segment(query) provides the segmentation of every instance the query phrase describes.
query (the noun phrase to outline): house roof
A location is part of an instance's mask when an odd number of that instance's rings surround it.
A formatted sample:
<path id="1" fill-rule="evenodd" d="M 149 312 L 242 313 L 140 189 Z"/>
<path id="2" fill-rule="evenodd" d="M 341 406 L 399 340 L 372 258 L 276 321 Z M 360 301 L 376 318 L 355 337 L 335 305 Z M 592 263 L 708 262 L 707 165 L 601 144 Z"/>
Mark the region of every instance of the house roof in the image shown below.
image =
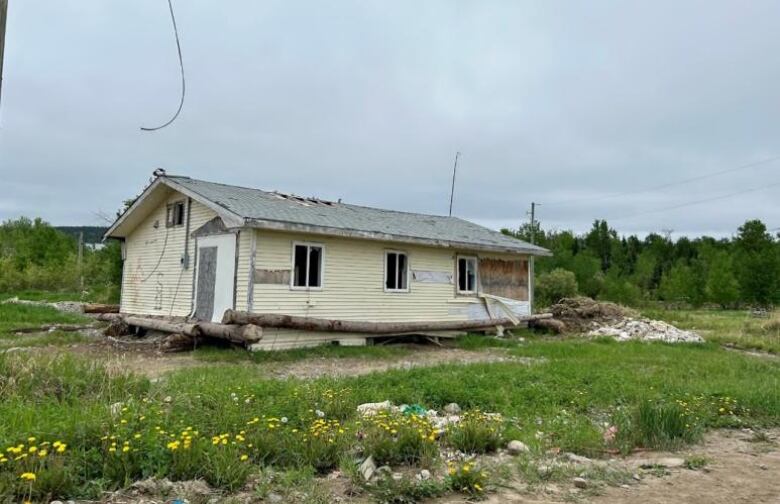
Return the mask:
<path id="1" fill-rule="evenodd" d="M 157 186 L 162 184 L 187 195 L 211 208 L 222 217 L 228 227 L 250 227 L 412 243 L 468 249 L 540 255 L 550 255 L 547 250 L 456 217 L 437 216 L 381 209 L 328 201 L 205 181 L 182 176 L 162 175 L 156 179 L 106 233 L 106 237 L 124 237 L 130 229 L 122 230 L 123 219 Z"/>

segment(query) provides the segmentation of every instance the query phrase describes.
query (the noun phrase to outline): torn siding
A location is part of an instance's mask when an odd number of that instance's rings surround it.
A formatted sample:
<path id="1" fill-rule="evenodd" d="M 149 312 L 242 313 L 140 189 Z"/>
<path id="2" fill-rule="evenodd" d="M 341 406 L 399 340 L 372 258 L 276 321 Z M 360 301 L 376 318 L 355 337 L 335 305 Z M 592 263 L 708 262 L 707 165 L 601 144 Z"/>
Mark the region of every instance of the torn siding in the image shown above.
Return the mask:
<path id="1" fill-rule="evenodd" d="M 271 284 L 290 285 L 291 279 L 291 270 L 289 269 L 272 270 L 266 269 L 254 269 L 254 284 Z"/>

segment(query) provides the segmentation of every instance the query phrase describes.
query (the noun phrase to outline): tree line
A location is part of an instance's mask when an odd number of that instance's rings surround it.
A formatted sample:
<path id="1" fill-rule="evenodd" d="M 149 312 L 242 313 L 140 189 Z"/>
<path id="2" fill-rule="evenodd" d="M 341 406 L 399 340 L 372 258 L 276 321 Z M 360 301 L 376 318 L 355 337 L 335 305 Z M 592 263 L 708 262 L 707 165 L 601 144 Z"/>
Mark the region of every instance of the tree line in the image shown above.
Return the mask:
<path id="1" fill-rule="evenodd" d="M 114 302 L 118 301 L 121 282 L 122 268 L 120 245 L 114 240 L 107 242 L 103 248 L 96 250 L 90 247 L 84 247 L 81 260 L 79 260 L 78 240 L 74 235 L 61 231 L 38 218 L 33 220 L 23 217 L 18 219 L 5 221 L 0 226 L 0 293 L 12 294 L 32 290 L 78 292 L 83 298 L 97 301 Z"/>
<path id="2" fill-rule="evenodd" d="M 634 235 L 622 236 L 604 220 L 596 220 L 588 232 L 579 235 L 569 231 L 543 230 L 537 223 L 535 229 L 528 223 L 516 230 L 501 230 L 507 234 L 529 242 L 534 234 L 536 243 L 552 251 L 553 257 L 537 259 L 535 263 L 536 299 L 543 306 L 563 297 L 579 294 L 629 305 L 638 305 L 650 301 L 697 306 L 712 304 L 725 308 L 771 306 L 780 302 L 780 233 L 773 236 L 761 220 L 749 220 L 737 229 L 733 237 L 719 239 L 707 236 L 691 239 L 684 236 L 674 240 L 667 236 L 652 232 L 642 239 Z"/>

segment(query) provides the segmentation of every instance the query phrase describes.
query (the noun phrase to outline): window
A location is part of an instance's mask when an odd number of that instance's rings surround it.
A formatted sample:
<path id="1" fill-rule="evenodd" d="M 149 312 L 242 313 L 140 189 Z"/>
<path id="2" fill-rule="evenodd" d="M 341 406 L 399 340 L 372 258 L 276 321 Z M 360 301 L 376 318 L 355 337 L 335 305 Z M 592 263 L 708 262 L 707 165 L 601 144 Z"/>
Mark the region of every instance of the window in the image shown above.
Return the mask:
<path id="1" fill-rule="evenodd" d="M 477 261 L 475 257 L 458 257 L 457 262 L 457 266 L 458 293 L 476 293 L 477 269 Z"/>
<path id="2" fill-rule="evenodd" d="M 183 200 L 178 202 L 172 203 L 167 205 L 166 223 L 166 227 L 173 227 L 180 226 L 184 224 L 184 210 L 185 206 Z"/>
<path id="3" fill-rule="evenodd" d="M 408 291 L 408 258 L 406 253 L 393 251 L 387 251 L 385 254 L 385 291 Z"/>
<path id="4" fill-rule="evenodd" d="M 321 245 L 294 243 L 293 248 L 293 270 L 292 287 L 305 289 L 308 288 L 321 288 L 322 284 L 322 269 L 323 249 Z"/>

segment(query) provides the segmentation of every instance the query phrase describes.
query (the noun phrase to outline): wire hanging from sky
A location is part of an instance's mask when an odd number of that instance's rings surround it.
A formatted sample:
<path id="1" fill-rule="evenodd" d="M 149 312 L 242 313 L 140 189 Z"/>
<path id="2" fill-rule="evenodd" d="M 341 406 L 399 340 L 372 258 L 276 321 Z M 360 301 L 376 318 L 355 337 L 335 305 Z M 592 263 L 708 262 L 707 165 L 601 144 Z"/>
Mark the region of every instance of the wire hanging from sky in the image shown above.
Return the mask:
<path id="1" fill-rule="evenodd" d="M 185 77 L 180 43 L 176 21 L 172 4 L 172 0 L 168 0 L 169 7 L 175 38 L 177 49 L 181 75 L 181 96 L 179 106 L 172 118 L 160 126 L 151 128 L 143 127 L 139 128 L 143 131 L 155 131 L 166 127 L 175 121 L 182 109 L 185 97 L 185 91 L 186 87 L 185 82 Z"/>
<path id="2" fill-rule="evenodd" d="M 766 164 L 780 160 L 780 155 L 774 156 L 758 161 L 736 167 L 723 170 L 664 184 L 643 189 L 634 190 L 602 196 L 595 196 L 572 200 L 560 201 L 549 203 L 545 202 L 544 206 L 552 206 L 574 204 L 584 202 L 611 199 L 629 195 L 633 195 L 648 192 L 656 191 L 665 189 L 679 185 L 682 185 L 697 181 L 747 169 Z"/>
<path id="3" fill-rule="evenodd" d="M 609 221 L 618 221 L 644 215 L 668 211 L 709 202 L 726 199 L 744 194 L 755 192 L 774 187 L 780 186 L 780 182 L 755 187 L 718 196 L 684 203 L 668 207 L 645 211 L 627 215 L 610 218 Z"/>

